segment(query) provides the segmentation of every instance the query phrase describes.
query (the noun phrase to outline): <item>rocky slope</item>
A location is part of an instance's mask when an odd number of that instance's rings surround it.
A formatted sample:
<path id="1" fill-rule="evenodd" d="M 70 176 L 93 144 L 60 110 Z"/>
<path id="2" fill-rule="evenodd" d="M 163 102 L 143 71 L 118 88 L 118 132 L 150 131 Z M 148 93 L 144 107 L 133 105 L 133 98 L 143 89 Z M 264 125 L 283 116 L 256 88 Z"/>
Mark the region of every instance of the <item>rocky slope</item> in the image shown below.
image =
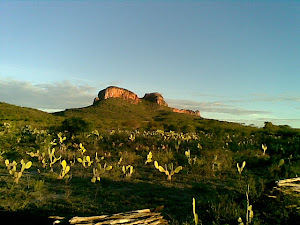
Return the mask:
<path id="1" fill-rule="evenodd" d="M 129 102 L 134 104 L 138 104 L 141 100 L 141 99 L 155 103 L 161 106 L 165 106 L 168 107 L 168 105 L 161 94 L 156 92 L 152 93 L 146 93 L 143 98 L 140 99 L 136 94 L 126 89 L 118 87 L 112 86 L 105 88 L 98 93 L 98 97 L 94 99 L 94 106 L 98 101 L 102 101 L 109 98 L 121 98 Z M 173 112 L 189 114 L 190 115 L 201 116 L 199 111 L 197 110 L 195 111 L 191 110 L 181 109 L 171 108 Z"/>

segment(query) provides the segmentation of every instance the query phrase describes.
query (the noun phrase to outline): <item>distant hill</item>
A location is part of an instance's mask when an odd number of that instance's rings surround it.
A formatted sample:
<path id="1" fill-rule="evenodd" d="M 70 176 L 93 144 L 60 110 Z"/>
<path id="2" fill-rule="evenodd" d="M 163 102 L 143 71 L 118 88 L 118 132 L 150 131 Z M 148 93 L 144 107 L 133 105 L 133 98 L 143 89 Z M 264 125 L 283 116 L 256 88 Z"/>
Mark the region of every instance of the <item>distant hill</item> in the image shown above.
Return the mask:
<path id="1" fill-rule="evenodd" d="M 242 130 L 247 133 L 257 129 L 253 127 L 247 127 L 237 123 L 225 122 L 210 119 L 206 119 L 192 114 L 180 113 L 174 112 L 174 109 L 164 104 L 159 104 L 155 101 L 150 101 L 148 97 L 159 97 L 161 102 L 163 100 L 157 92 L 150 96 L 146 94 L 148 99 L 140 98 L 138 104 L 134 104 L 130 101 L 127 101 L 122 98 L 118 98 L 112 97 L 95 101 L 93 105 L 81 108 L 68 109 L 60 112 L 50 113 L 45 112 L 35 109 L 13 105 L 11 104 L 0 102 L 0 123 L 11 121 L 23 126 L 28 124 L 46 128 L 51 126 L 56 127 L 60 126 L 62 121 L 68 118 L 74 117 L 78 117 L 83 119 L 90 123 L 94 129 L 104 130 L 117 129 L 133 129 L 156 130 L 158 129 L 167 131 L 188 132 L 213 131 L 217 130 L 218 132 L 229 131 L 234 132 Z"/>
<path id="2" fill-rule="evenodd" d="M 157 93 L 148 93 L 142 98 L 138 98 L 138 96 L 132 92 L 122 88 L 114 87 L 109 87 L 99 92 L 98 97 L 94 101 L 93 105 L 81 108 L 67 109 L 63 111 L 54 113 L 48 113 L 35 109 L 17 106 L 0 102 L 0 123 L 8 121 L 13 121 L 19 124 L 28 124 L 35 125 L 39 127 L 55 127 L 59 128 L 63 120 L 73 117 L 78 117 L 83 119 L 90 123 L 92 128 L 100 130 L 122 129 L 163 130 L 167 131 L 186 132 L 199 132 L 203 131 L 214 132 L 238 132 L 242 131 L 248 133 L 258 128 L 244 126 L 237 123 L 225 122 L 209 119 L 202 118 L 199 111 L 185 110 L 181 110 L 168 107 L 161 94 Z"/>
<path id="3" fill-rule="evenodd" d="M 168 107 L 168 105 L 161 94 L 157 92 L 151 93 L 146 93 L 143 98 L 140 98 L 133 92 L 123 88 L 112 86 L 111 86 L 102 90 L 98 93 L 98 97 L 94 99 L 94 104 L 97 104 L 98 101 L 102 101 L 111 98 L 120 98 L 133 104 L 137 104 L 143 100 L 144 100 L 155 103 L 161 106 L 165 106 Z M 201 117 L 199 110 L 193 111 L 194 110 L 183 109 L 179 109 L 170 107 L 170 109 L 174 112 L 178 113 L 182 113 Z"/>
<path id="4" fill-rule="evenodd" d="M 13 121 L 22 124 L 33 124 L 41 126 L 45 125 L 46 126 L 54 123 L 58 118 L 49 113 L 45 112 L 35 109 L 24 107 L 22 107 L 2 102 L 0 102 L 0 122 L 2 123 L 8 121 Z"/>

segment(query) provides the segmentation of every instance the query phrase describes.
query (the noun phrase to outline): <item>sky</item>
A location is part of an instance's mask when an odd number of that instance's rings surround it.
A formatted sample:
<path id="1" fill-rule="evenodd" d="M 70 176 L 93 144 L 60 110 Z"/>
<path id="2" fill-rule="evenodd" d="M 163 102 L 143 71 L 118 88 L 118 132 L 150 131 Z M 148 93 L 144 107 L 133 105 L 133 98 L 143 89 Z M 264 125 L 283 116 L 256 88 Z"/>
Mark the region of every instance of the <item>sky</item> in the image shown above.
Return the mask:
<path id="1" fill-rule="evenodd" d="M 118 86 L 132 91 L 142 98 L 145 93 L 160 92 L 171 107 L 199 110 L 204 118 L 215 119 L 262 126 L 266 120 L 277 125 L 288 125 L 295 128 L 300 128 L 300 25 L 300 1 L 277 0 L 269 1 L 180 1 L 176 0 L 128 1 L 63 1 L 51 1 L 41 0 L 29 1 L 0 0 L 0 101 L 12 104 L 51 111 L 88 106 L 92 104 L 99 91 L 109 86 Z"/>

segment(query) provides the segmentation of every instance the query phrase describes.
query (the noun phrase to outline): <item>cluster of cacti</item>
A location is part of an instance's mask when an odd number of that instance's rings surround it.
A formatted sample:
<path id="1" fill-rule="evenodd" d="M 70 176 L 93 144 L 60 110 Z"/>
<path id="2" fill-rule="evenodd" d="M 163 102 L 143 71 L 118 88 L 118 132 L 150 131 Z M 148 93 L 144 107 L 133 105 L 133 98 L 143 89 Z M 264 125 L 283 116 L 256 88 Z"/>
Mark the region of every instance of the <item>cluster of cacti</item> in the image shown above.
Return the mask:
<path id="1" fill-rule="evenodd" d="M 95 183 L 96 181 L 100 181 L 101 177 L 101 175 L 102 175 L 107 171 L 111 170 L 114 167 L 110 166 L 107 166 L 106 162 L 103 166 L 102 168 L 102 165 L 99 163 L 97 163 L 97 167 L 95 168 L 93 168 L 93 178 L 91 180 L 92 183 Z"/>
<path id="2" fill-rule="evenodd" d="M 174 167 L 173 163 L 168 164 L 168 167 L 166 164 L 164 169 L 161 165 L 160 167 L 157 161 L 154 161 L 154 164 L 155 168 L 159 170 L 160 172 L 165 173 L 166 177 L 167 175 L 167 180 L 171 181 L 172 177 L 175 173 L 178 173 L 183 169 L 182 166 L 179 166 L 174 169 Z"/>
<path id="3" fill-rule="evenodd" d="M 248 183 L 246 194 L 247 201 L 246 210 L 246 225 L 248 225 L 252 223 L 254 217 L 254 213 L 252 209 L 252 205 L 250 205 L 249 196 L 250 191 L 249 186 L 249 185 Z M 238 220 L 239 225 L 244 225 L 243 221 L 241 217 L 239 217 Z"/>
<path id="4" fill-rule="evenodd" d="M 93 143 L 94 145 L 100 140 L 104 138 L 99 134 L 98 130 L 96 130 L 92 131 L 89 135 L 88 133 L 87 138 L 92 138 L 93 139 Z"/>
<path id="5" fill-rule="evenodd" d="M 189 166 L 190 165 L 196 164 L 197 158 L 197 156 L 196 156 L 192 158 L 191 155 L 190 150 L 186 150 L 188 151 L 185 151 L 185 155 L 187 158 Z"/>
<path id="6" fill-rule="evenodd" d="M 25 169 L 29 169 L 32 165 L 32 162 L 30 161 L 26 163 L 25 163 L 23 159 L 19 162 L 21 162 L 21 169 L 18 173 L 17 169 L 17 165 L 16 161 L 14 161 L 10 163 L 8 159 L 6 159 L 5 162 L 5 164 L 9 172 L 9 174 L 13 176 L 14 177 L 14 181 L 17 185 L 19 183 L 19 179 L 20 179 Z"/>
<path id="7" fill-rule="evenodd" d="M 44 152 L 42 154 L 38 149 L 36 153 L 32 152 L 26 153 L 29 155 L 33 158 L 33 157 L 37 157 L 39 161 L 43 164 L 43 168 L 46 168 L 47 166 L 46 155 Z M 55 161 L 51 166 L 58 160 L 60 159 L 60 158 L 56 160 Z M 51 157 L 53 157 L 52 155 Z"/>
<path id="8" fill-rule="evenodd" d="M 122 167 L 122 171 L 124 175 L 126 178 L 130 178 L 134 172 L 134 167 L 131 165 L 124 166 L 124 164 Z"/>

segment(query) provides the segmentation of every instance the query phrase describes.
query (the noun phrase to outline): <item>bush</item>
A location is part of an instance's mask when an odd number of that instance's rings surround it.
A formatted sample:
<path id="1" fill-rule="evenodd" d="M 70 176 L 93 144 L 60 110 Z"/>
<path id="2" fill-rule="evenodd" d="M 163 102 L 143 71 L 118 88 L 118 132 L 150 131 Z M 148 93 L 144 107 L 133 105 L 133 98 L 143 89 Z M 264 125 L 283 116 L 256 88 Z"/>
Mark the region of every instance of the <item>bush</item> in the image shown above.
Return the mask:
<path id="1" fill-rule="evenodd" d="M 61 125 L 62 130 L 69 132 L 71 136 L 72 135 L 77 134 L 85 132 L 89 132 L 91 128 L 91 124 L 85 120 L 81 118 L 77 117 L 72 117 L 67 119 L 65 119 L 62 123 L 62 127 Z"/>

